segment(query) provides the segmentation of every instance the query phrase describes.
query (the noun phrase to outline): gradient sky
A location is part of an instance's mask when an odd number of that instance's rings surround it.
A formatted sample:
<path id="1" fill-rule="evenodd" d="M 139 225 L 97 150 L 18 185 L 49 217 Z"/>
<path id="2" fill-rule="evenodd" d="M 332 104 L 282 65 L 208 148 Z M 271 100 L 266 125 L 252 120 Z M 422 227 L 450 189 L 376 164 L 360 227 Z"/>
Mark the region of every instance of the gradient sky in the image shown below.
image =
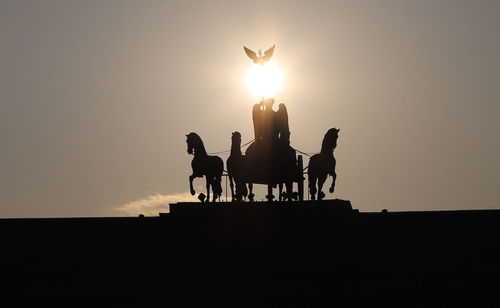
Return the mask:
<path id="1" fill-rule="evenodd" d="M 194 131 L 202 137 L 209 153 L 229 149 L 231 131 L 241 131 L 243 142 L 253 139 L 251 109 L 256 100 L 244 86 L 244 72 L 252 64 L 241 49 L 243 44 L 255 50 L 276 44 L 274 59 L 284 72 L 284 87 L 275 98 L 288 106 L 292 146 L 307 152 L 318 152 L 323 135 L 331 127 L 341 128 L 336 152 L 338 177 L 336 194 L 326 196 L 351 200 L 354 207 L 362 211 L 500 208 L 500 186 L 500 1 L 429 0 L 425 1 L 178 1 L 2 1 L 0 6 L 0 217 L 42 217 L 132 215 L 165 211 L 165 203 L 186 198 L 191 157 L 186 153 L 185 134 Z M 205 185 L 199 178 L 196 185 Z"/>

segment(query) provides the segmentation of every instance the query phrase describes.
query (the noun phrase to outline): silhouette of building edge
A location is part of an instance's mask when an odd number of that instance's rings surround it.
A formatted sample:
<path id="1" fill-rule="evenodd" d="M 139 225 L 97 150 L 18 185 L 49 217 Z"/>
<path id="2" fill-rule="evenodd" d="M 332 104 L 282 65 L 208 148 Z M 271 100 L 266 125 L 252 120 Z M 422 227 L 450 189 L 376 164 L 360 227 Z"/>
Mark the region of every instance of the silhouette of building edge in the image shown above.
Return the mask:
<path id="1" fill-rule="evenodd" d="M 467 305 L 476 307 L 498 305 L 500 285 L 500 256 L 497 245 L 500 228 L 500 210 L 393 212 L 363 212 L 353 209 L 348 200 L 264 204 L 221 204 L 181 203 L 171 204 L 171 213 L 153 217 L 68 218 L 38 219 L 0 219 L 0 231 L 3 238 L 1 260 L 3 281 L 2 300 L 5 305 L 38 303 L 45 300 L 55 303 L 90 305 L 98 304 L 132 306 L 155 303 L 168 304 L 179 302 L 192 305 L 225 304 L 236 306 L 321 306 L 334 303 L 360 305 L 391 302 L 404 306 Z M 105 301 L 95 301 L 99 297 L 105 297 Z"/>

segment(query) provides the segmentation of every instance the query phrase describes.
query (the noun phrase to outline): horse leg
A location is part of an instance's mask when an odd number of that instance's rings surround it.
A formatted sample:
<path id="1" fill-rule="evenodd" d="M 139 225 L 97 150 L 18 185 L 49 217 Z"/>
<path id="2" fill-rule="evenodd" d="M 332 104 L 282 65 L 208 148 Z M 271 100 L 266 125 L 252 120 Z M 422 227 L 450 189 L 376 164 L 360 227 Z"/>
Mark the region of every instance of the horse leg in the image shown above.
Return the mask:
<path id="1" fill-rule="evenodd" d="M 273 194 L 273 187 L 272 185 L 268 185 L 268 196 L 267 194 L 266 199 L 269 201 L 267 202 L 271 202 L 275 197 Z"/>
<path id="2" fill-rule="evenodd" d="M 246 184 L 247 183 L 242 182 L 241 185 L 241 198 L 242 200 L 246 199 L 246 198 L 248 194 L 248 190 Z"/>
<path id="3" fill-rule="evenodd" d="M 327 175 L 325 173 L 324 177 L 323 175 L 320 175 L 318 178 L 318 200 L 322 200 L 325 196 L 325 193 L 322 191 L 323 185 L 326 180 Z"/>
<path id="4" fill-rule="evenodd" d="M 286 200 L 288 201 L 292 201 L 293 189 L 293 182 L 291 181 L 285 183 L 286 187 L 286 195 L 287 193 Z"/>
<path id="5" fill-rule="evenodd" d="M 222 196 L 222 192 L 223 192 L 221 183 L 222 181 L 222 171 L 220 176 L 215 176 L 213 179 L 213 184 L 212 184 L 215 189 L 215 190 L 217 197 L 218 197 Z"/>
<path id="6" fill-rule="evenodd" d="M 190 191 L 191 195 L 195 195 L 195 191 L 193 187 L 193 180 L 196 176 L 193 174 L 189 176 Z"/>
<path id="7" fill-rule="evenodd" d="M 279 183 L 278 188 L 279 186 L 279 201 L 283 201 L 284 200 L 283 191 L 282 193 L 283 189 L 283 183 Z"/>
<path id="8" fill-rule="evenodd" d="M 240 202 L 241 202 L 242 198 L 242 194 L 241 183 L 238 181 L 234 181 L 236 182 L 235 185 L 236 186 L 235 193 L 235 200 L 233 201 Z"/>
<path id="9" fill-rule="evenodd" d="M 315 195 L 317 191 L 316 186 L 317 177 L 310 174 L 308 175 L 309 183 L 309 188 L 311 199 L 311 200 L 315 200 Z"/>
<path id="10" fill-rule="evenodd" d="M 332 176 L 333 180 L 332 178 L 332 183 L 329 190 L 330 193 L 333 193 L 335 188 L 336 178 L 337 177 L 335 172 L 333 172 Z"/>
<path id="11" fill-rule="evenodd" d="M 254 200 L 255 195 L 253 193 L 253 185 L 252 183 L 248 183 L 248 187 L 249 191 L 248 197 L 250 202 L 253 202 Z"/>
<path id="12" fill-rule="evenodd" d="M 236 201 L 239 202 L 240 202 L 247 196 L 248 192 L 247 190 L 246 183 L 242 182 L 242 180 L 240 177 L 236 183 Z"/>
<path id="13" fill-rule="evenodd" d="M 234 186 L 233 183 L 233 177 L 232 175 L 228 175 L 230 184 L 230 185 L 232 200 L 230 201 L 234 202 L 235 200 Z"/>
<path id="14" fill-rule="evenodd" d="M 206 202 L 208 203 L 210 200 L 210 180 L 208 175 L 204 176 L 206 177 L 206 183 L 207 197 Z"/>
<path id="15" fill-rule="evenodd" d="M 213 198 L 213 200 L 211 201 L 216 202 L 219 195 L 217 185 L 216 179 L 214 179 L 211 184 L 212 188 Z"/>

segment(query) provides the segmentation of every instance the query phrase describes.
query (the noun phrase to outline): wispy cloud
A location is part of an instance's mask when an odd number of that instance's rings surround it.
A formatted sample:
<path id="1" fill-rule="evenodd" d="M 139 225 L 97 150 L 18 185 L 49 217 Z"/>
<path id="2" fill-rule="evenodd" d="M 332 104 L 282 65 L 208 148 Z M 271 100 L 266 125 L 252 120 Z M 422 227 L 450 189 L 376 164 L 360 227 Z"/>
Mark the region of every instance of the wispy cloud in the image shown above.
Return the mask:
<path id="1" fill-rule="evenodd" d="M 149 215 L 157 215 L 161 212 L 169 212 L 169 203 L 189 201 L 199 202 L 196 196 L 192 196 L 187 192 L 183 193 L 179 193 L 163 195 L 164 194 L 159 194 L 151 195 L 143 199 L 138 200 L 130 202 L 120 206 L 112 209 L 119 215 L 126 216 L 136 216 L 140 214 Z"/>

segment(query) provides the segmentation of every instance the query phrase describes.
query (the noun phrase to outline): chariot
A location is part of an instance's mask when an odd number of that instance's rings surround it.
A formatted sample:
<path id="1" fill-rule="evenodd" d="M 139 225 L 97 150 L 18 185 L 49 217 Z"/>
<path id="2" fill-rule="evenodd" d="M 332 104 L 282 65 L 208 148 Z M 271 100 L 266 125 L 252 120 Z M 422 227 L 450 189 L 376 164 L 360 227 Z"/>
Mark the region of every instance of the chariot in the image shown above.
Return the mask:
<path id="1" fill-rule="evenodd" d="M 279 187 L 278 200 L 304 200 L 304 192 L 303 159 L 300 154 L 297 158 L 296 150 L 290 146 L 290 133 L 288 123 L 288 114 L 284 104 L 279 104 L 278 111 L 273 111 L 272 107 L 274 103 L 274 99 L 266 99 L 255 105 L 252 112 L 254 126 L 255 140 L 247 149 L 244 156 L 241 151 L 241 136 L 239 132 L 234 132 L 231 137 L 232 143 L 230 156 L 227 161 L 228 174 L 231 185 L 232 199 L 240 202 L 247 194 L 247 184 L 250 191 L 248 195 L 250 200 L 253 201 L 253 184 L 263 184 L 268 186 L 267 200 L 272 201 L 275 197 L 272 192 L 273 188 Z M 293 183 L 297 183 L 298 191 L 293 192 Z M 232 180 L 236 183 L 236 191 L 234 190 Z M 283 183 L 287 189 L 283 193 Z"/>

